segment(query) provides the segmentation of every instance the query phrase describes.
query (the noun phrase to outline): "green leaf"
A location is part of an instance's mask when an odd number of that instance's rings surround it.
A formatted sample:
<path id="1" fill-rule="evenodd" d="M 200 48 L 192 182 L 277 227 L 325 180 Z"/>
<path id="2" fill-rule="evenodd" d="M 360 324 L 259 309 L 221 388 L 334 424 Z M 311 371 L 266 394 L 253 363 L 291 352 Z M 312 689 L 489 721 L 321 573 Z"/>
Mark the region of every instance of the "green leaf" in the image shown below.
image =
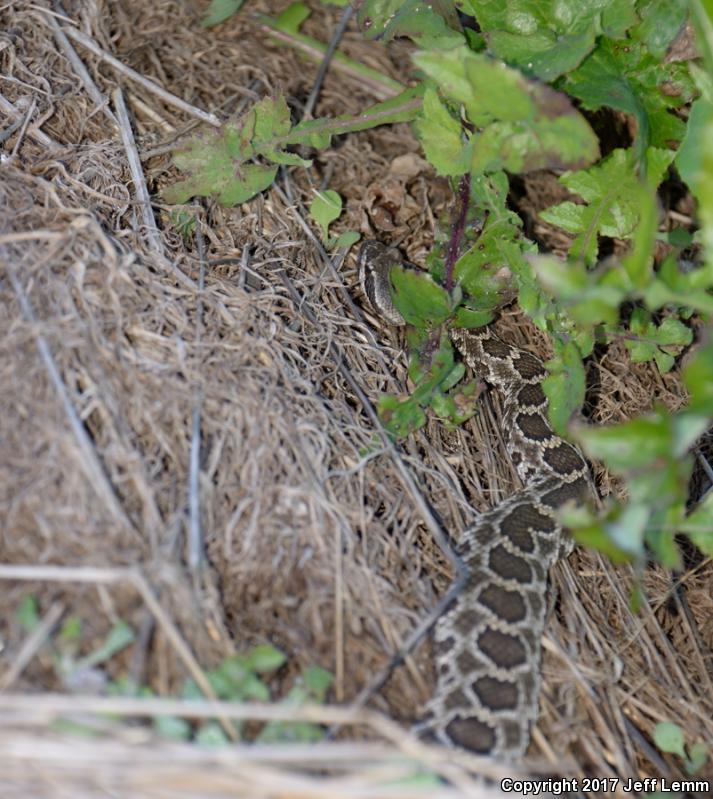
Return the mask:
<path id="1" fill-rule="evenodd" d="M 313 665 L 306 668 L 303 672 L 303 678 L 304 684 L 314 701 L 321 703 L 325 701 L 327 693 L 332 685 L 334 678 L 330 672 L 318 666 Z"/>
<path id="2" fill-rule="evenodd" d="M 707 337 L 701 344 L 683 369 L 683 379 L 690 396 L 688 407 L 691 411 L 713 416 L 713 334 L 709 331 Z"/>
<path id="3" fill-rule="evenodd" d="M 709 747 L 705 742 L 699 741 L 692 745 L 689 749 L 689 756 L 686 765 L 686 770 L 689 775 L 693 775 L 698 772 L 707 761 L 710 753 Z"/>
<path id="4" fill-rule="evenodd" d="M 681 532 L 687 534 L 693 543 L 708 557 L 713 557 L 713 493 L 709 493 L 705 500 L 687 516 L 680 526 Z"/>
<path id="5" fill-rule="evenodd" d="M 388 432 L 398 439 L 404 438 L 424 425 L 426 421 L 426 416 L 418 401 L 412 398 L 402 399 L 388 395 L 381 395 L 378 404 L 378 415 Z"/>
<path id="6" fill-rule="evenodd" d="M 568 263 L 553 256 L 544 255 L 529 258 L 540 283 L 546 291 L 557 299 L 559 306 L 566 310 L 568 318 L 580 324 L 591 327 L 600 323 L 610 326 L 616 325 L 619 315 L 619 306 L 626 295 L 625 289 L 618 281 L 610 279 L 608 273 L 598 274 L 585 268 L 584 264 L 574 261 Z"/>
<path id="7" fill-rule="evenodd" d="M 468 171 L 469 149 L 464 146 L 464 140 L 460 122 L 455 119 L 439 99 L 437 92 L 429 88 L 425 93 L 421 115 L 415 124 L 416 131 L 429 161 L 440 175 L 449 176 L 459 176 Z"/>
<path id="8" fill-rule="evenodd" d="M 603 32 L 612 37 L 620 36 L 637 20 L 631 0 L 516 0 L 506 3 L 501 0 L 472 0 L 468 4 L 477 18 L 487 40 L 490 52 L 507 62 L 544 81 L 549 82 L 576 68 L 593 48 L 596 36 Z"/>
<path id="9" fill-rule="evenodd" d="M 543 389 L 549 401 L 549 417 L 555 430 L 561 435 L 565 435 L 570 420 L 575 413 L 580 410 L 584 401 L 585 391 L 585 373 L 581 354 L 576 343 L 571 340 L 562 342 L 555 338 L 555 358 L 549 361 L 545 365 L 550 374 L 543 382 Z"/>
<path id="10" fill-rule="evenodd" d="M 596 517 L 588 508 L 580 506 L 571 506 L 563 508 L 558 514 L 563 525 L 569 530 L 577 543 L 600 551 L 616 564 L 641 560 L 644 555 L 644 537 L 643 528 L 648 517 L 644 507 L 628 514 L 628 518 L 624 517 L 625 524 L 622 524 L 622 509 L 618 507 L 610 508 L 603 518 Z"/>
<path id="11" fill-rule="evenodd" d="M 245 0 L 212 0 L 201 22 L 201 26 L 206 28 L 215 26 L 226 20 L 238 11 Z"/>
<path id="12" fill-rule="evenodd" d="M 322 231 L 322 237 L 325 241 L 328 237 L 328 231 L 329 225 L 339 217 L 342 211 L 342 197 L 335 191 L 329 190 L 317 193 L 309 208 L 310 215 L 318 224 Z"/>
<path id="13" fill-rule="evenodd" d="M 227 746 L 230 742 L 220 725 L 217 722 L 211 721 L 202 725 L 196 734 L 195 739 L 196 743 L 206 747 Z"/>
<path id="14" fill-rule="evenodd" d="M 406 36 L 418 41 L 424 47 L 433 48 L 453 46 L 463 42 L 463 37 L 456 12 L 451 3 L 426 3 L 421 0 L 365 0 L 358 8 L 357 18 L 361 29 L 367 38 L 378 39 L 388 41 L 397 36 Z"/>
<path id="15" fill-rule="evenodd" d="M 568 201 L 540 212 L 540 217 L 545 221 L 558 226 L 576 236 L 570 248 L 570 256 L 583 259 L 588 265 L 596 262 L 598 251 L 598 235 L 624 239 L 632 237 L 639 221 L 641 210 L 641 185 L 635 172 L 632 150 L 617 149 L 597 165 L 585 170 L 564 173 L 560 180 L 569 190 L 581 196 L 587 204 L 581 205 Z M 648 186 L 657 187 L 675 154 L 670 151 L 649 148 L 646 154 Z"/>
<path id="16" fill-rule="evenodd" d="M 109 659 L 134 641 L 135 636 L 130 626 L 125 621 L 119 621 L 112 628 L 104 643 L 99 648 L 76 664 L 76 669 L 81 669 L 94 667 Z"/>
<path id="17" fill-rule="evenodd" d="M 643 43 L 630 40 L 615 41 L 602 36 L 596 48 L 577 69 L 565 76 L 562 88 L 581 101 L 585 109 L 593 110 L 607 106 L 634 116 L 638 123 L 637 140 L 637 153 L 643 153 L 650 146 L 672 148 L 681 139 L 685 131 L 685 124 L 671 112 L 693 98 L 693 86 L 686 65 L 678 63 L 663 64 L 660 59 L 649 54 Z"/>
<path id="18" fill-rule="evenodd" d="M 442 52 L 418 52 L 413 57 L 414 63 L 439 85 L 442 93 L 455 103 L 465 105 L 469 121 L 478 129 L 472 136 L 472 154 L 471 169 L 476 173 L 488 173 L 506 169 L 512 172 L 524 172 L 545 168 L 561 168 L 585 166 L 598 158 L 598 140 L 586 121 L 574 108 L 566 97 L 543 85 L 528 80 L 520 73 L 484 55 L 470 52 L 465 46 Z"/>
<path id="19" fill-rule="evenodd" d="M 642 21 L 632 33 L 633 37 L 641 39 L 649 52 L 655 57 L 662 59 L 671 43 L 676 37 L 685 21 L 688 13 L 688 0 L 645 0 L 638 4 L 639 15 Z"/>
<path id="20" fill-rule="evenodd" d="M 694 333 L 679 320 L 672 316 L 666 317 L 658 327 L 651 319 L 650 313 L 641 308 L 636 308 L 632 313 L 629 326 L 631 333 L 639 340 L 626 340 L 625 345 L 631 354 L 632 362 L 644 362 L 654 359 L 662 374 L 670 370 L 674 363 L 675 355 L 679 353 L 682 346 L 690 344 Z"/>
<path id="21" fill-rule="evenodd" d="M 659 722 L 654 729 L 654 741 L 659 750 L 669 753 L 675 754 L 684 759 L 686 758 L 684 735 L 680 727 L 676 724 L 672 722 Z"/>
<path id="22" fill-rule="evenodd" d="M 153 726 L 159 736 L 170 740 L 179 741 L 185 741 L 190 740 L 191 734 L 191 725 L 184 719 L 173 716 L 158 716 L 154 718 Z"/>
<path id="23" fill-rule="evenodd" d="M 670 448 L 670 416 L 660 411 L 649 415 L 640 417 L 618 425 L 594 427 L 583 427 L 578 430 L 578 437 L 590 457 L 604 461 L 611 467 L 617 470 L 634 469 L 652 465 L 658 459 L 666 459 Z"/>
<path id="24" fill-rule="evenodd" d="M 310 15 L 311 11 L 303 2 L 293 2 L 276 18 L 275 22 L 278 29 L 291 34 L 298 34 L 300 26 Z"/>
<path id="25" fill-rule="evenodd" d="M 258 673 L 262 673 L 277 670 L 286 662 L 287 658 L 285 654 L 278 649 L 271 645 L 259 645 L 252 648 L 249 652 L 246 658 L 246 667 Z"/>
<path id="26" fill-rule="evenodd" d="M 57 637 L 58 642 L 62 644 L 67 644 L 76 643 L 81 637 L 83 624 L 81 618 L 75 615 L 72 615 L 65 620 L 62 625 L 59 633 Z"/>
<path id="27" fill-rule="evenodd" d="M 422 104 L 422 97 L 426 87 L 420 82 L 418 85 L 404 90 L 395 97 L 369 107 L 355 117 L 345 116 L 329 119 L 306 120 L 296 125 L 284 139 L 283 144 L 307 145 L 320 149 L 326 148 L 330 142 L 331 136 L 370 129 L 383 125 L 412 121 L 419 114 Z"/>
<path id="28" fill-rule="evenodd" d="M 163 190 L 163 199 L 169 203 L 182 203 L 194 196 L 215 196 L 222 205 L 231 206 L 248 200 L 272 184 L 278 167 L 245 162 L 260 154 L 276 163 L 299 163 L 305 165 L 309 163 L 283 151 L 291 125 L 289 110 L 284 99 L 267 97 L 255 104 L 241 120 L 227 123 L 219 130 L 210 131 L 189 140 L 183 149 L 174 154 L 174 160 L 178 168 L 191 176 Z"/>
<path id="29" fill-rule="evenodd" d="M 22 600 L 15 615 L 17 621 L 26 631 L 30 633 L 37 629 L 41 622 L 39 614 L 37 600 L 34 595 L 26 595 Z"/>
<path id="30" fill-rule="evenodd" d="M 438 285 L 429 274 L 395 266 L 390 273 L 390 277 L 394 291 L 393 296 L 395 306 L 403 316 L 407 323 L 420 327 L 439 324 L 445 321 L 450 315 L 452 311 L 451 302 L 448 292 Z"/>
<path id="31" fill-rule="evenodd" d="M 361 234 L 356 231 L 345 231 L 339 235 L 332 245 L 336 248 L 341 248 L 348 249 L 356 243 L 361 238 Z"/>

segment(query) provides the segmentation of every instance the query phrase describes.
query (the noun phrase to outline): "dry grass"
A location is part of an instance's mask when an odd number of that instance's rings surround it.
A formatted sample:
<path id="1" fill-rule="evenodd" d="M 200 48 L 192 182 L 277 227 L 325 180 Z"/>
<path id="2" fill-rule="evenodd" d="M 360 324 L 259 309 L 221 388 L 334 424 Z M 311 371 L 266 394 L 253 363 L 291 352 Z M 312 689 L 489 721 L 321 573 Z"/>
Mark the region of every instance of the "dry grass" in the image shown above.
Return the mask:
<path id="1" fill-rule="evenodd" d="M 395 788 L 419 761 L 450 779 L 450 787 L 422 789 L 431 797 L 487 795 L 468 775 L 495 767 L 416 743 L 393 722 L 413 718 L 429 690 L 428 647 L 421 646 L 372 703 L 378 712 L 352 716 L 338 708 L 220 707 L 224 728 L 234 733 L 234 719 L 313 713 L 323 722 L 344 721 L 339 741 L 307 747 L 205 749 L 158 741 L 143 727 L 107 723 L 99 698 L 74 695 L 73 706 L 95 720 L 99 737 L 86 741 L 58 731 L 48 722 L 68 709 L 56 692 L 72 693 L 57 676 L 46 644 L 61 620 L 75 614 L 84 620 L 82 653 L 90 652 L 119 618 L 141 633 L 136 645 L 107 665 L 106 679 L 128 673 L 163 696 L 176 695 L 188 674 L 204 685 L 204 672 L 232 652 L 270 641 L 290 656 L 271 688 L 281 697 L 302 666 L 317 663 L 335 672 L 334 703 L 347 703 L 384 666 L 449 582 L 449 568 L 428 530 L 439 524 L 458 535 L 477 509 L 497 503 L 515 485 L 498 432 L 497 398 L 488 397 L 469 428 L 450 433 L 435 424 L 406 442 L 400 454 L 378 442 L 365 397 L 405 389 L 404 359 L 396 339 L 378 340 L 353 303 L 353 260 L 329 262 L 305 229 L 305 205 L 324 182 L 347 198 L 345 228 L 400 241 L 414 261 L 423 257 L 449 194 L 427 169 L 405 125 L 351 137 L 316 158 L 314 169 L 285 175 L 279 187 L 236 209 L 196 205 L 202 241 L 184 241 L 169 223 L 167 209 L 144 203 L 174 176 L 165 148 L 197 122 L 193 107 L 221 118 L 278 89 L 297 102 L 307 97 L 317 68 L 256 30 L 248 13 L 207 34 L 198 27 L 199 10 L 186 3 L 97 2 L 66 3 L 67 16 L 104 51 L 185 101 L 187 111 L 75 42 L 76 61 L 59 44 L 49 16 L 33 3 L 4 4 L 0 38 L 2 129 L 32 113 L 6 140 L 1 174 L 0 438 L 1 538 L 0 769 L 8 796 L 255 797 L 416 796 L 418 787 Z M 558 602 L 547 633 L 543 713 L 527 767 L 568 775 L 683 777 L 681 762 L 656 752 L 650 733 L 661 719 L 681 724 L 688 741 L 713 741 L 711 562 L 695 562 L 675 580 L 655 567 L 645 573 L 646 598 L 639 614 L 629 609 L 632 574 L 580 551 L 555 571 Z M 679 377 L 628 363 L 624 349 L 613 345 L 592 367 L 594 421 L 619 420 L 648 409 L 655 399 L 675 409 L 683 400 Z M 353 113 L 376 99 L 346 77 L 330 72 L 320 95 L 318 114 Z M 376 48 L 349 32 L 344 47 L 353 56 L 406 80 L 406 50 Z M 13 617 L 22 599 L 37 596 L 45 624 L 29 639 Z M 536 332 L 513 310 L 498 323 L 509 337 L 544 351 Z M 131 117 L 143 179 L 130 169 L 132 148 L 122 104 Z M 166 706 L 145 704 L 140 716 L 161 715 Z M 111 709 L 132 717 L 137 706 L 118 703 Z M 603 494 L 617 487 L 600 474 Z M 255 3 L 270 14 L 283 4 Z M 324 23 L 316 20 L 310 32 L 323 36 Z"/>

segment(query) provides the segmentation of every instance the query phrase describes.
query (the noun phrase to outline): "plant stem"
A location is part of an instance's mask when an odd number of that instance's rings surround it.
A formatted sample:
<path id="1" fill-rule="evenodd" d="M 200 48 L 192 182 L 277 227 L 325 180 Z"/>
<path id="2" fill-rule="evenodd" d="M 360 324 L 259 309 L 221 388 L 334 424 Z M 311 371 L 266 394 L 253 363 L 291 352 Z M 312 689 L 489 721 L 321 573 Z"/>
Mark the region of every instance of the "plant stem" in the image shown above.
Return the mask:
<path id="1" fill-rule="evenodd" d="M 444 288 L 450 293 L 454 286 L 454 267 L 457 260 L 461 241 L 464 234 L 470 195 L 471 176 L 469 171 L 460 178 L 458 193 L 456 218 L 452 225 L 450 238 L 445 260 L 445 267 Z"/>

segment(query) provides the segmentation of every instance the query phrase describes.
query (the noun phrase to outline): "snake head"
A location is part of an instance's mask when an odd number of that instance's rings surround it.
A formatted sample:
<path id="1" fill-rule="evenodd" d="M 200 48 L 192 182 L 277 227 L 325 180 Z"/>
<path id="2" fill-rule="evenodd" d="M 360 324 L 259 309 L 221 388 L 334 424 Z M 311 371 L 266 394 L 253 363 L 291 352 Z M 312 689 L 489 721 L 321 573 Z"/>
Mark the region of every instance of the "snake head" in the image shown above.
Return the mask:
<path id="1" fill-rule="evenodd" d="M 395 306 L 392 299 L 390 274 L 393 267 L 402 265 L 404 259 L 398 249 L 386 245 L 374 240 L 367 240 L 361 246 L 357 260 L 360 285 L 375 314 L 394 326 L 403 326 L 405 322 L 404 318 Z"/>

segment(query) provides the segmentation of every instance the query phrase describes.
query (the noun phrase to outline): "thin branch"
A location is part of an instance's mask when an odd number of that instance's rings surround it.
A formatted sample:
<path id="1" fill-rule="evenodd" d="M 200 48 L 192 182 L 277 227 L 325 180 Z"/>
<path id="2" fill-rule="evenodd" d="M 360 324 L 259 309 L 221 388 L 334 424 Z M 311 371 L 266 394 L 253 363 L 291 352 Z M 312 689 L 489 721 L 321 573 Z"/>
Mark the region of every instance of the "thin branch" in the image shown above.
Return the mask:
<path id="1" fill-rule="evenodd" d="M 69 26 L 62 26 L 61 30 L 69 37 L 109 64 L 130 79 L 158 97 L 164 102 L 200 120 L 216 127 L 220 127 L 223 123 L 216 115 L 202 110 L 186 102 L 164 89 L 155 82 L 127 66 L 101 48 L 93 38 Z"/>
<path id="2" fill-rule="evenodd" d="M 355 10 L 351 4 L 347 4 L 344 9 L 341 17 L 323 57 L 311 92 L 304 107 L 303 118 L 310 119 L 320 93 L 321 87 L 334 55 L 349 22 Z"/>

